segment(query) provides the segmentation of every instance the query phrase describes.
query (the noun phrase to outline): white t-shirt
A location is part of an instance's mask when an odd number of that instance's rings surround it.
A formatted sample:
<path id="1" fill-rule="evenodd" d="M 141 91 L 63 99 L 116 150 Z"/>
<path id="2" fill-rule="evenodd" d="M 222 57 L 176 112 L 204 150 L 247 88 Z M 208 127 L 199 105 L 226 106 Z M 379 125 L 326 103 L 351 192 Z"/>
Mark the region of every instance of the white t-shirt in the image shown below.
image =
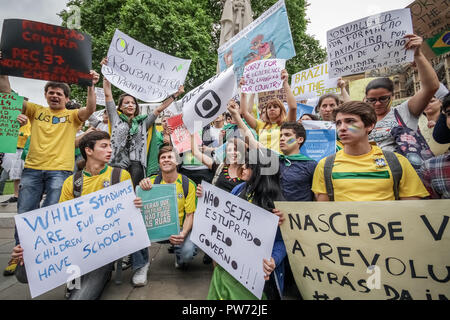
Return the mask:
<path id="1" fill-rule="evenodd" d="M 419 118 L 410 113 L 408 106 L 408 100 L 396 107 L 391 109 L 387 115 L 381 120 L 376 123 L 375 127 L 369 135 L 369 139 L 375 141 L 379 147 L 383 150 L 391 151 L 395 151 L 396 144 L 394 139 L 390 133 L 392 129 L 398 126 L 397 120 L 395 119 L 394 110 L 395 108 L 397 110 L 400 116 L 407 127 L 417 132 L 418 126 L 418 122 Z"/>

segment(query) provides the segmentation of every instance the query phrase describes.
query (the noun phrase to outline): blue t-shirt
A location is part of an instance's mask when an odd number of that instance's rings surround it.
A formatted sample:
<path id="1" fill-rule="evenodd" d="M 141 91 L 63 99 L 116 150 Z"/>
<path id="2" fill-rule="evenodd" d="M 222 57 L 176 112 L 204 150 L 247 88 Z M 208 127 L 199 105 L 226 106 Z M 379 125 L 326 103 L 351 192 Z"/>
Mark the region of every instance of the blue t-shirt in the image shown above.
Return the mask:
<path id="1" fill-rule="evenodd" d="M 290 161 L 288 162 L 280 160 L 280 179 L 283 196 L 285 197 L 286 201 L 313 201 L 313 193 L 311 190 L 313 177 L 317 162 L 313 160 L 307 161 Z"/>

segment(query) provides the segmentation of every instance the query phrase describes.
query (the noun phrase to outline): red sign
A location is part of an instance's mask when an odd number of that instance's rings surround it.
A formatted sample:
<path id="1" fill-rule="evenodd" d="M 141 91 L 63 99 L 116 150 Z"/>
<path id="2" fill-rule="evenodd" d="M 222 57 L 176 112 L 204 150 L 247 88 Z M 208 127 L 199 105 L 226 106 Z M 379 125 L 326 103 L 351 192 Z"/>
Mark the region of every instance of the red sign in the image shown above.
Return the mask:
<path id="1" fill-rule="evenodd" d="M 191 150 L 191 136 L 189 132 L 183 122 L 182 118 L 182 114 L 180 114 L 167 119 L 167 124 L 172 130 L 171 137 L 173 145 L 177 148 L 178 153 L 182 153 Z M 200 146 L 202 142 L 197 132 L 194 135 L 195 143 Z"/>

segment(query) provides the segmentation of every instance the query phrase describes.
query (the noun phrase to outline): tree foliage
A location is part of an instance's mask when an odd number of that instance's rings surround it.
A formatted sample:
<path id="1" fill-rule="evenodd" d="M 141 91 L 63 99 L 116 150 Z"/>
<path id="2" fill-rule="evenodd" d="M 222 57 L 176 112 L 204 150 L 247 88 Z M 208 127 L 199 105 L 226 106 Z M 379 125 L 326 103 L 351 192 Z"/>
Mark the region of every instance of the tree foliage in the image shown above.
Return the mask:
<path id="1" fill-rule="evenodd" d="M 225 0 L 172 0 L 168 1 L 154 0 L 70 0 L 66 6 L 77 5 L 81 10 L 81 31 L 92 35 L 92 53 L 93 69 L 99 71 L 101 59 L 106 55 L 112 38 L 116 28 L 148 46 L 168 54 L 185 59 L 193 59 L 185 83 L 186 93 L 208 79 L 216 73 L 217 61 L 217 49 L 219 45 L 220 31 L 220 19 Z M 318 41 L 305 34 L 307 22 L 305 12 L 307 4 L 305 0 L 286 0 L 286 4 L 293 38 L 297 55 L 287 63 L 288 72 L 292 74 L 313 65 L 324 61 L 326 55 L 324 49 L 320 48 Z M 254 20 L 277 1 L 277 0 L 256 0 L 251 1 Z M 72 97 L 79 101 L 85 101 L 85 90 L 73 85 Z M 64 26 L 69 18 L 69 13 L 65 10 L 60 13 Z M 119 90 L 114 88 L 113 93 L 117 97 Z"/>

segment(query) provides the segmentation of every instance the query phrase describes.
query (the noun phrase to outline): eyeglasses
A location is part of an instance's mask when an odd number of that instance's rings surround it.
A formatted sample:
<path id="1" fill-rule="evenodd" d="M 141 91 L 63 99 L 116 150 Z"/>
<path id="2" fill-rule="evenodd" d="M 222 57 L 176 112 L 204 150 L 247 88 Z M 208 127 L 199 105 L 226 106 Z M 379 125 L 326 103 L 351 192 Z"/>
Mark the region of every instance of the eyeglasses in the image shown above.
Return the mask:
<path id="1" fill-rule="evenodd" d="M 381 103 L 387 103 L 391 98 L 391 96 L 389 95 L 387 96 L 382 96 L 378 98 L 368 98 L 364 99 L 367 100 L 365 101 L 371 104 L 375 104 L 378 100 Z"/>

